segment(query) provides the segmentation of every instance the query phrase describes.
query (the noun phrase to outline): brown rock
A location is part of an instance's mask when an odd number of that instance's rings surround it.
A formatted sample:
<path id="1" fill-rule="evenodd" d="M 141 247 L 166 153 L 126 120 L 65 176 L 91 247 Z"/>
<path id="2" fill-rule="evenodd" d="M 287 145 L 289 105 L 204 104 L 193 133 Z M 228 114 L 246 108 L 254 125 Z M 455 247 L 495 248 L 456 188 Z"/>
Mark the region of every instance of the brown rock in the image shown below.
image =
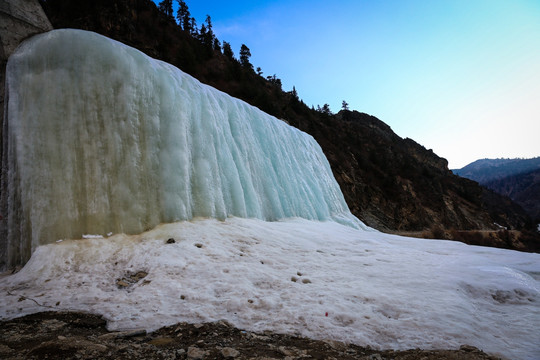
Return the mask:
<path id="1" fill-rule="evenodd" d="M 174 340 L 174 339 L 167 337 L 160 337 L 153 339 L 147 343 L 157 346 L 165 346 L 170 344 L 175 341 Z"/>
<path id="2" fill-rule="evenodd" d="M 202 360 L 207 354 L 207 352 L 197 347 L 189 347 L 187 353 L 188 359 L 198 360 Z"/>
<path id="3" fill-rule="evenodd" d="M 117 280 L 117 283 L 116 283 L 119 288 L 124 288 L 129 286 L 130 284 L 122 279 L 123 280 Z"/>
<path id="4" fill-rule="evenodd" d="M 234 358 L 238 356 L 240 354 L 238 350 L 228 347 L 226 347 L 221 350 L 221 352 L 222 356 L 226 358 Z"/>

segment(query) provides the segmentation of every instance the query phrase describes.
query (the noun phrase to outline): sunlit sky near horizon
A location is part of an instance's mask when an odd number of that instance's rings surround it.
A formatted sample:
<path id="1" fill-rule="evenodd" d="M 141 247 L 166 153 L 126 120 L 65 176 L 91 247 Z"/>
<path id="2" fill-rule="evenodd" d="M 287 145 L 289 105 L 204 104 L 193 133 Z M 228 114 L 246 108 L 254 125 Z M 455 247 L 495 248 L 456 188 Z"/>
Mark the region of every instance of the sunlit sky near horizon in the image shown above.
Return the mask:
<path id="1" fill-rule="evenodd" d="M 343 99 L 348 102 L 350 108 L 376 116 L 389 125 L 401 137 L 409 137 L 448 160 L 450 168 L 460 168 L 480 158 L 540 157 L 540 0 L 411 0 L 377 1 L 354 0 L 334 1 L 308 0 L 242 1 L 186 0 L 187 5 L 199 28 L 208 13 L 211 17 L 214 31 L 219 40 L 230 42 L 236 57 L 242 43 L 251 49 L 251 64 L 262 68 L 263 76 L 275 75 L 282 80 L 284 90 L 289 91 L 294 85 L 300 97 L 308 106 L 328 103 L 334 112 L 340 111 Z"/>

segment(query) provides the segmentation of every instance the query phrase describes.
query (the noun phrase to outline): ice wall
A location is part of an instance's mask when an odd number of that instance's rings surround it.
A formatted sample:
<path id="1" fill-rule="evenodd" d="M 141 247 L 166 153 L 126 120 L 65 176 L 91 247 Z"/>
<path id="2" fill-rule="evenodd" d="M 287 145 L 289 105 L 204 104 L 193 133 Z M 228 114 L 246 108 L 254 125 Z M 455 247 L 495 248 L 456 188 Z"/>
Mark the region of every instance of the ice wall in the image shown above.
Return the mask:
<path id="1" fill-rule="evenodd" d="M 7 74 L 7 121 L 4 127 L 4 161 L 3 178 L 9 190 L 1 194 L 6 213 L 2 215 L 3 237 L 7 244 L 4 262 L 7 266 L 26 261 L 36 246 L 65 238 L 79 238 L 84 234 L 139 233 L 158 224 L 203 217 L 222 219 L 232 216 L 273 220 L 289 217 L 336 221 L 358 227 L 364 225 L 351 215 L 324 155 L 312 137 L 249 105 L 201 83 L 171 65 L 150 58 L 134 49 L 94 33 L 75 30 L 58 30 L 36 36 L 23 43 L 9 59 Z"/>

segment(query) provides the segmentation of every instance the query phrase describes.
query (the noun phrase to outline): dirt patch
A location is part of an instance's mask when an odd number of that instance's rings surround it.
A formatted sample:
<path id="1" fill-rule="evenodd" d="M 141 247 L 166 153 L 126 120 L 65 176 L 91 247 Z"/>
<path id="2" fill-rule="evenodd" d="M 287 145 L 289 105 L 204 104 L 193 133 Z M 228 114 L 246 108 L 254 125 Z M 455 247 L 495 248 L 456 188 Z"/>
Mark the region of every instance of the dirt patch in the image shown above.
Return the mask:
<path id="1" fill-rule="evenodd" d="M 152 333 L 148 333 L 140 329 L 118 332 L 110 332 L 105 329 L 106 321 L 99 316 L 81 313 L 57 312 L 44 312 L 6 321 L 0 322 L 0 359 L 140 359 L 310 359 L 363 359 L 367 360 L 400 359 L 406 360 L 455 359 L 475 360 L 482 359 L 498 359 L 470 346 L 462 346 L 460 350 L 422 350 L 418 349 L 402 351 L 380 350 L 328 340 L 317 340 L 268 332 L 256 333 L 238 329 L 225 321 L 201 324 L 179 323 L 175 325 L 162 328 Z"/>

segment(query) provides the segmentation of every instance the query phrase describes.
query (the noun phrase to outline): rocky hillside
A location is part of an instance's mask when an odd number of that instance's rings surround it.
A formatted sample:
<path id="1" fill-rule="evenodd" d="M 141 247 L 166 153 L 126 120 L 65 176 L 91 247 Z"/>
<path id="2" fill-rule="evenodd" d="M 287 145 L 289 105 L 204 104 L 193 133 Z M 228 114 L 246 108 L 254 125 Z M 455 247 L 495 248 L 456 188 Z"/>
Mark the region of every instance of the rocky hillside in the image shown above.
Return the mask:
<path id="1" fill-rule="evenodd" d="M 448 169 L 447 161 L 410 139 L 402 139 L 393 132 L 389 126 L 372 116 L 363 113 L 343 111 L 311 131 L 323 148 L 333 167 L 336 177 L 344 190 L 346 198 L 353 212 L 363 215 L 363 219 L 373 226 L 386 230 L 417 230 L 429 228 L 436 224 L 444 228 L 473 229 L 486 229 L 493 228 L 493 222 L 523 226 L 527 218 L 517 206 L 511 214 L 504 213 L 508 203 L 491 213 L 486 206 L 487 201 L 496 203 L 504 200 L 471 181 L 454 176 Z"/>
<path id="2" fill-rule="evenodd" d="M 215 45 L 210 46 L 195 34 L 182 30 L 173 19 L 160 12 L 151 0 L 41 0 L 42 5 L 55 28 L 77 28 L 94 31 L 137 48 L 151 56 L 172 63 L 203 82 L 244 100 L 314 136 L 327 156 L 352 212 L 370 226 L 383 230 L 421 230 L 431 228 L 436 224 L 446 228 L 467 229 L 493 229 L 495 222 L 511 228 L 522 228 L 530 222 L 523 211 L 496 194 L 491 193 L 474 182 L 454 175 L 448 168 L 446 161 L 412 140 L 399 138 L 386 124 L 374 117 L 360 112 L 343 111 L 335 115 L 323 109 L 311 109 L 304 104 L 295 91 L 287 92 L 282 90 L 280 80 L 274 76 L 265 78 L 253 70 L 253 65 L 240 61 Z"/>

